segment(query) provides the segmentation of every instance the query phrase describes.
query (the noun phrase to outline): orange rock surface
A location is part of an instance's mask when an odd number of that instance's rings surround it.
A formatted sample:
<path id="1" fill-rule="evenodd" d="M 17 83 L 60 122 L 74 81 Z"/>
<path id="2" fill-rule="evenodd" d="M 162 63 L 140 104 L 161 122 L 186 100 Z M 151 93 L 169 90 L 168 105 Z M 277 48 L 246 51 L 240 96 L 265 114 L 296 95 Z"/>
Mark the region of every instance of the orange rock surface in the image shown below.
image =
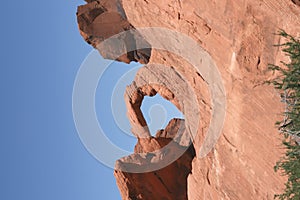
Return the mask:
<path id="1" fill-rule="evenodd" d="M 146 173 L 129 173 L 116 170 L 115 175 L 123 199 L 180 199 L 198 200 L 235 199 L 273 199 L 274 194 L 281 192 L 284 187 L 285 178 L 274 172 L 273 167 L 282 155 L 281 140 L 273 123 L 281 118 L 280 114 L 283 109 L 279 96 L 274 88 L 263 83 L 274 76 L 266 67 L 270 63 L 278 64 L 282 60 L 286 59 L 280 48 L 273 45 L 282 42 L 280 37 L 274 34 L 281 29 L 295 36 L 300 36 L 300 8 L 298 0 L 243 0 L 239 1 L 233 0 L 206 1 L 202 0 L 167 0 L 163 1 L 151 0 L 116 0 L 106 4 L 107 1 L 94 1 L 90 0 L 85 7 L 79 7 L 78 20 L 81 33 L 85 39 L 96 47 L 102 40 L 89 40 L 89 38 L 105 38 L 124 30 L 145 27 L 163 27 L 183 33 L 195 40 L 213 59 L 222 77 L 226 93 L 226 116 L 221 136 L 211 152 L 204 158 L 197 157 L 198 151 L 201 147 L 203 140 L 203 134 L 207 129 L 211 113 L 211 101 L 207 83 L 194 69 L 190 64 L 179 56 L 168 52 L 155 49 L 151 49 L 151 42 L 148 49 L 126 55 L 118 60 L 128 62 L 133 60 L 151 64 L 162 64 L 167 68 L 171 68 L 178 72 L 191 87 L 198 101 L 197 107 L 202 113 L 201 121 L 198 125 L 198 133 L 192 144 L 196 154 L 189 152 L 169 166 L 158 171 Z M 142 152 L 150 155 L 152 151 L 162 147 L 168 139 L 163 131 L 155 138 L 139 139 L 134 153 Z M 92 11 L 94 3 L 100 6 L 105 10 L 120 14 L 115 15 L 118 22 L 112 21 L 101 12 Z M 139 158 L 132 155 L 117 161 L 117 166 L 130 162 L 135 164 L 146 158 Z M 154 88 L 156 94 L 160 89 L 167 99 L 170 93 L 163 87 Z M 170 101 L 180 108 L 180 101 L 177 95 L 171 97 Z M 135 113 L 140 106 L 132 106 L 128 113 Z M 102 19 L 107 21 L 108 26 L 103 26 L 96 21 Z M 88 26 L 82 18 L 82 12 L 89 20 Z M 148 43 L 147 36 L 141 36 L 144 42 Z M 92 10 L 86 12 L 86 7 Z M 146 92 L 142 95 L 152 95 Z M 186 170 L 181 170 L 184 165 Z M 121 16 L 120 6 L 123 13 Z"/>

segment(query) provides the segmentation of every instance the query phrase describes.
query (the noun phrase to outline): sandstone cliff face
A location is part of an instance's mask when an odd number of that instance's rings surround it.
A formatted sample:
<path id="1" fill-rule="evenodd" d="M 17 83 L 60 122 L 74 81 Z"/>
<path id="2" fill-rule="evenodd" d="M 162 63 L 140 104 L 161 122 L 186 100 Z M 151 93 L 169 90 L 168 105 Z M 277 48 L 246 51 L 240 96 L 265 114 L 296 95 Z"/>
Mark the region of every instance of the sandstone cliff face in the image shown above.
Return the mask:
<path id="1" fill-rule="evenodd" d="M 197 154 L 203 142 L 203 133 L 207 130 L 212 108 L 208 85 L 189 63 L 179 56 L 163 51 L 152 48 L 145 35 L 139 35 L 142 40 L 130 39 L 131 43 L 137 41 L 147 43 L 149 48 L 134 52 L 115 59 L 126 62 L 133 61 L 139 61 L 143 63 L 163 64 L 165 68 L 173 69 L 180 74 L 184 81 L 189 84 L 197 99 L 198 104 L 193 106 L 199 109 L 202 114 L 201 123 L 197 125 L 197 135 L 193 142 L 193 147 L 196 151 L 196 156 L 190 150 L 179 159 L 167 167 L 157 171 L 139 174 L 129 173 L 116 170 L 115 175 L 123 199 L 189 199 L 193 200 L 208 199 L 273 199 L 274 194 L 279 192 L 283 189 L 284 177 L 274 173 L 273 166 L 282 153 L 280 146 L 281 140 L 273 124 L 279 119 L 282 108 L 279 96 L 273 88 L 262 83 L 273 76 L 267 69 L 267 64 L 286 59 L 279 49 L 273 45 L 279 43 L 281 39 L 273 34 L 280 29 L 299 37 L 300 29 L 300 12 L 299 1 L 281 0 L 245 0 L 241 1 L 229 0 L 216 1 L 174 0 L 159 1 L 155 0 L 123 0 L 121 1 L 88 1 L 87 5 L 79 7 L 78 14 L 79 27 L 84 38 L 96 47 L 104 39 L 124 30 L 146 27 L 163 27 L 183 33 L 197 41 L 214 60 L 222 77 L 226 93 L 226 115 L 222 134 L 213 150 L 205 158 L 198 158 Z M 133 128 L 145 125 L 139 108 L 142 98 L 137 96 L 154 95 L 158 92 L 181 109 L 187 119 L 188 111 L 182 110 L 180 95 L 166 86 L 149 85 L 143 88 L 138 86 L 136 96 L 137 104 L 131 103 L 132 95 L 128 100 L 129 116 L 132 120 Z M 152 163 L 146 156 L 157 149 L 163 147 L 167 141 L 165 131 L 153 138 L 143 132 L 142 138 L 136 130 L 136 134 L 139 138 L 135 151 L 145 153 L 145 158 L 139 158 L 134 155 L 120 159 L 117 163 L 121 170 L 123 162 L 141 165 L 141 160 Z M 100 50 L 100 54 L 107 55 L 116 50 L 108 48 L 110 53 Z M 148 73 L 157 73 L 158 68 L 152 67 Z M 115 18 L 108 17 L 109 13 L 114 13 Z M 95 9 L 95 5 L 100 5 L 101 10 Z M 186 140 L 174 141 L 178 144 Z M 119 42 L 124 42 L 126 47 L 126 39 Z"/>

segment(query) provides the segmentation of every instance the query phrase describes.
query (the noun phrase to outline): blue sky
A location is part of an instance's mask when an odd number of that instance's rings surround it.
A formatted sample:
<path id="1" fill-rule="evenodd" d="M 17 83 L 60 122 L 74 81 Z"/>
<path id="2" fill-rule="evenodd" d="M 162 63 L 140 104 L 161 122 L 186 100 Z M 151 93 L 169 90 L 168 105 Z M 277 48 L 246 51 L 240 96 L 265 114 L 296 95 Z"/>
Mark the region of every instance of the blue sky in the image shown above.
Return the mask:
<path id="1" fill-rule="evenodd" d="M 11 200 L 54 200 L 78 200 L 121 199 L 113 175 L 113 170 L 101 164 L 88 153 L 79 138 L 74 124 L 72 112 L 72 96 L 73 84 L 79 67 L 92 48 L 86 44 L 79 34 L 76 21 L 76 7 L 85 1 L 62 1 L 55 0 L 44 2 L 31 0 L 18 2 L 5 0 L 2 4 L 1 19 L 1 71 L 0 75 L 1 99 L 1 129 L 0 152 L 1 157 L 0 174 L 0 199 Z M 110 108 L 112 87 L 107 87 L 114 83 L 109 81 L 118 81 L 123 74 L 136 66 L 114 63 L 98 86 L 96 101 L 97 114 L 105 131 L 111 133 L 108 137 L 117 145 L 131 151 L 136 139 L 128 135 L 124 135 L 116 125 L 111 114 Z M 167 120 L 172 116 L 180 115 L 174 108 L 157 96 L 154 101 L 147 98 L 143 106 L 149 123 L 148 110 L 156 116 L 163 114 L 162 107 L 170 111 L 167 116 Z M 158 120 L 152 123 L 163 127 Z M 103 99 L 99 94 L 105 94 Z M 163 106 L 154 106 L 158 103 Z M 153 110 L 149 109 L 154 105 Z M 114 76 L 114 79 L 108 78 Z"/>

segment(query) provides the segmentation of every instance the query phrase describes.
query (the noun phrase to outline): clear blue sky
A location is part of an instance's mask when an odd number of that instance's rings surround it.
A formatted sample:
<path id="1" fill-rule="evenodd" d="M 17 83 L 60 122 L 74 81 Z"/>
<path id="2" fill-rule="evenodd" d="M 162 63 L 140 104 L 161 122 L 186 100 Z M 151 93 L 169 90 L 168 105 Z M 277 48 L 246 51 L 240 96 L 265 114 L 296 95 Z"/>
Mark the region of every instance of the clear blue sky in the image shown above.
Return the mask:
<path id="1" fill-rule="evenodd" d="M 1 14 L 1 71 L 0 75 L 1 99 L 1 129 L 0 152 L 1 157 L 0 174 L 0 199 L 7 200 L 93 200 L 106 199 L 110 200 L 121 199 L 113 175 L 113 170 L 106 167 L 101 164 L 89 154 L 81 143 L 75 128 L 72 113 L 72 96 L 73 84 L 80 65 L 92 48 L 84 42 L 77 29 L 76 16 L 76 7 L 85 1 L 67 1 L 55 0 L 43 2 L 44 1 L 3 1 Z M 116 144 L 131 151 L 136 140 L 128 135 L 121 136 L 122 132 L 115 125 L 110 111 L 105 109 L 110 108 L 111 94 L 113 88 L 109 87 L 110 83 L 105 81 L 117 81 L 125 73 L 133 67 L 122 64 L 115 64 L 107 73 L 107 77 L 114 75 L 114 79 L 109 78 L 100 84 L 98 90 L 104 92 L 105 98 L 100 97 L 97 92 L 96 101 L 102 103 L 96 104 L 98 117 L 107 116 L 107 121 L 103 121 L 105 132 L 112 132 L 108 137 Z M 153 101 L 147 98 L 142 110 L 149 110 L 153 104 L 159 103 L 170 112 L 168 116 L 179 116 L 178 112 L 171 106 L 158 97 Z M 152 112 L 162 112 L 158 106 L 154 108 Z M 147 120 L 151 122 L 146 112 Z"/>

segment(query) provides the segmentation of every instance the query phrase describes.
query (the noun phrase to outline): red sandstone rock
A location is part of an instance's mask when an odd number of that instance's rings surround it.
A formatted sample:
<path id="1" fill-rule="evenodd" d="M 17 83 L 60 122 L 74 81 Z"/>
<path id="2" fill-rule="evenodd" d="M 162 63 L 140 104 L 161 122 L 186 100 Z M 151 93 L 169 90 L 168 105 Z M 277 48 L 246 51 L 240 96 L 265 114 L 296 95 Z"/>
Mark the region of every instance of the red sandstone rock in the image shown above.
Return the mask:
<path id="1" fill-rule="evenodd" d="M 145 166 L 146 167 L 156 162 L 155 156 L 159 156 L 154 151 L 162 148 L 172 141 L 173 134 L 177 133 L 183 120 L 173 119 L 166 128 L 166 130 L 162 130 L 158 132 L 155 138 L 153 137 L 149 139 L 139 139 L 139 140 L 135 148 L 135 153 L 146 153 L 144 158 L 136 155 L 131 155 L 121 159 L 117 163 L 117 170 L 115 170 L 115 176 L 123 199 L 150 199 L 148 200 L 162 199 L 171 200 L 178 199 L 182 200 L 187 199 L 187 178 L 191 170 L 191 163 L 195 155 L 195 152 L 193 146 L 188 147 L 184 154 L 174 162 L 164 168 L 150 172 L 144 173 L 132 173 L 124 172 L 126 165 L 136 165 L 136 168 Z M 173 150 L 176 151 L 176 148 L 184 148 L 176 143 Z M 185 135 L 185 128 L 178 134 Z M 168 151 L 164 156 L 166 157 L 173 152 Z M 140 140 L 147 140 L 147 142 L 143 142 Z"/>
<path id="2" fill-rule="evenodd" d="M 138 40 L 134 37 L 140 37 L 129 32 L 122 38 L 118 38 L 118 43 L 121 43 L 120 48 L 115 48 L 114 44 L 108 45 L 104 47 L 98 46 L 101 42 L 110 37 L 121 32 L 130 30 L 135 28 L 128 22 L 125 12 L 122 7 L 122 4 L 120 0 L 101 0 L 103 1 L 87 0 L 88 4 L 78 7 L 77 16 L 80 32 L 84 39 L 95 48 L 97 48 L 101 54 L 104 58 L 122 61 L 126 63 L 130 63 L 132 61 L 137 61 L 141 63 L 148 63 L 149 59 L 151 55 L 151 47 L 145 40 L 141 39 Z M 137 41 L 141 42 L 146 44 L 149 48 L 138 50 L 131 51 L 129 50 L 135 46 Z"/>
<path id="3" fill-rule="evenodd" d="M 162 169 L 159 173 L 159 179 L 156 172 L 140 174 L 133 174 L 116 171 L 115 175 L 123 199 L 188 199 L 192 200 L 239 199 L 273 199 L 274 194 L 281 192 L 284 186 L 285 178 L 273 172 L 273 166 L 282 154 L 281 140 L 273 123 L 279 119 L 283 108 L 279 96 L 273 87 L 261 84 L 273 76 L 266 68 L 269 63 L 278 64 L 280 60 L 286 59 L 278 47 L 273 47 L 282 40 L 274 34 L 278 29 L 283 29 L 292 35 L 299 36 L 300 30 L 300 9 L 298 0 L 246 0 L 242 1 L 228 0 L 219 1 L 171 0 L 162 1 L 150 0 L 122 0 L 122 6 L 126 16 L 126 20 L 118 15 L 118 28 L 114 32 L 111 26 L 105 28 L 95 23 L 90 26 L 79 20 L 80 28 L 85 39 L 100 35 L 93 30 L 102 30 L 108 33 L 107 37 L 124 29 L 123 25 L 137 28 L 144 27 L 163 27 L 178 31 L 191 37 L 207 51 L 215 62 L 222 76 L 226 91 L 226 116 L 222 134 L 215 147 L 205 158 L 194 157 L 191 164 L 192 173 L 172 165 L 170 170 Z M 185 82 L 190 84 L 198 101 L 197 107 L 204 115 L 200 124 L 196 124 L 198 128 L 198 136 L 192 141 L 197 153 L 203 143 L 203 135 L 207 128 L 210 117 L 210 95 L 207 89 L 208 86 L 190 64 L 179 56 L 163 51 L 152 49 L 150 63 L 158 63 L 163 64 L 168 68 L 172 67 L 184 77 Z M 143 162 L 147 164 L 152 163 L 146 158 L 147 153 L 163 146 L 166 139 L 158 139 L 169 134 L 165 132 L 159 132 L 160 137 L 148 139 L 140 139 L 134 151 L 146 153 L 144 157 L 140 157 L 135 154 L 119 160 L 116 165 L 120 167 L 125 163 L 140 166 Z M 94 17 L 91 12 L 83 12 L 79 8 L 79 16 L 84 13 L 89 19 Z M 172 188 L 177 191 L 178 198 L 171 195 L 167 188 Z M 142 88 L 145 93 L 152 93 L 153 86 Z M 120 60 L 127 62 L 133 58 L 127 55 Z M 96 46 L 102 40 L 87 40 Z M 180 108 L 178 98 L 175 94 L 171 99 L 178 99 L 174 102 Z M 135 111 L 140 106 L 133 107 L 129 112 Z M 182 166 L 189 165 L 189 161 L 185 161 Z M 188 174 L 187 185 L 184 180 Z M 177 179 L 178 174 L 181 178 Z"/>

